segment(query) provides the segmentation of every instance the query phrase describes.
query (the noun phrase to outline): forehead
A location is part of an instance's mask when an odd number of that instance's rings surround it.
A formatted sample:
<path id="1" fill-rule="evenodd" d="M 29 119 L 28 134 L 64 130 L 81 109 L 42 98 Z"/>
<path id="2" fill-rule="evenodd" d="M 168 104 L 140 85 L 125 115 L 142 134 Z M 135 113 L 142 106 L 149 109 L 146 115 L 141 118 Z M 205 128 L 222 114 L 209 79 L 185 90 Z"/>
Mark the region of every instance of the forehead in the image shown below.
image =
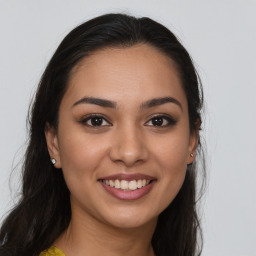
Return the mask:
<path id="1" fill-rule="evenodd" d="M 67 91 L 64 97 L 77 99 L 83 96 L 93 96 L 105 98 L 111 98 L 111 100 L 120 101 L 148 100 L 150 98 L 168 96 L 176 97 L 180 100 L 186 101 L 185 95 L 181 83 L 175 64 L 171 59 L 152 46 L 145 44 L 139 44 L 134 46 L 125 48 L 108 48 L 96 51 L 88 57 L 85 57 L 72 71 Z"/>

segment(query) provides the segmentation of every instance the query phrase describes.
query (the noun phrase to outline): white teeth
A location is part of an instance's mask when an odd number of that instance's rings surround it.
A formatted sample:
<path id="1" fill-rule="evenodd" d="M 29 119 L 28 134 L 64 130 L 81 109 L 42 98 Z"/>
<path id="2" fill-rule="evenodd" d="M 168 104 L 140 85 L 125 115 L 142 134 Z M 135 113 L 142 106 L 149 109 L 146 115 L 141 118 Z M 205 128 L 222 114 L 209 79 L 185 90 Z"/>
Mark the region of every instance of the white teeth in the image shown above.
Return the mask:
<path id="1" fill-rule="evenodd" d="M 109 183 L 110 186 L 112 187 L 116 186 L 115 185 L 114 181 L 110 180 Z"/>
<path id="2" fill-rule="evenodd" d="M 119 180 L 115 180 L 115 188 L 121 188 L 121 185 Z"/>
<path id="3" fill-rule="evenodd" d="M 128 181 L 124 180 L 121 180 L 121 189 L 123 190 L 127 190 L 129 186 Z"/>
<path id="4" fill-rule="evenodd" d="M 129 190 L 136 190 L 137 188 L 137 183 L 134 179 L 133 181 L 130 181 L 129 184 Z"/>
<path id="5" fill-rule="evenodd" d="M 142 179 L 144 180 L 135 180 L 129 181 L 125 180 L 121 180 L 115 179 L 117 180 L 103 180 L 103 184 L 104 183 L 109 186 L 114 187 L 118 189 L 125 190 L 129 190 L 133 191 L 134 190 L 139 189 L 149 184 L 150 182 L 150 180 Z"/>
<path id="6" fill-rule="evenodd" d="M 138 180 L 137 183 L 137 187 L 140 188 L 142 187 L 142 180 Z"/>

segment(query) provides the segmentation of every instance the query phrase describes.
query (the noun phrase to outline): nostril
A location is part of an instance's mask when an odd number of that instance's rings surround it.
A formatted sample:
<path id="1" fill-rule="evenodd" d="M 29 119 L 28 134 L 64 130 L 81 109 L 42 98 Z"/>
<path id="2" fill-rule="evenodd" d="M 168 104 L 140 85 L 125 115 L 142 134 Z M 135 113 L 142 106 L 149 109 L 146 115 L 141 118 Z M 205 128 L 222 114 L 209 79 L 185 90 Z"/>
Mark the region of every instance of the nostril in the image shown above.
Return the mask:
<path id="1" fill-rule="evenodd" d="M 129 140 L 127 143 L 127 138 L 124 142 L 123 140 L 118 144 L 116 141 L 116 145 L 112 146 L 109 153 L 110 158 L 113 162 L 117 163 L 121 163 L 127 166 L 131 166 L 140 164 L 146 161 L 148 154 L 145 145 L 139 141 L 135 142 Z"/>

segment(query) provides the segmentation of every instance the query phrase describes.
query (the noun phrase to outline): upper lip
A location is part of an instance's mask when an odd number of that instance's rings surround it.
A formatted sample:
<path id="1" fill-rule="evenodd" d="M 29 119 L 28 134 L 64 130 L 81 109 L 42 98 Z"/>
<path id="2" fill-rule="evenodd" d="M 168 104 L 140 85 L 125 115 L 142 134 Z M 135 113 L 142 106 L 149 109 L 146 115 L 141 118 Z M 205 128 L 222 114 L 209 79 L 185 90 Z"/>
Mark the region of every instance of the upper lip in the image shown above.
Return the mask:
<path id="1" fill-rule="evenodd" d="M 129 181 L 136 180 L 144 180 L 142 179 L 151 180 L 156 180 L 156 178 L 148 175 L 138 173 L 130 174 L 126 174 L 122 173 L 120 174 L 116 174 L 99 178 L 98 180 L 125 180 Z"/>

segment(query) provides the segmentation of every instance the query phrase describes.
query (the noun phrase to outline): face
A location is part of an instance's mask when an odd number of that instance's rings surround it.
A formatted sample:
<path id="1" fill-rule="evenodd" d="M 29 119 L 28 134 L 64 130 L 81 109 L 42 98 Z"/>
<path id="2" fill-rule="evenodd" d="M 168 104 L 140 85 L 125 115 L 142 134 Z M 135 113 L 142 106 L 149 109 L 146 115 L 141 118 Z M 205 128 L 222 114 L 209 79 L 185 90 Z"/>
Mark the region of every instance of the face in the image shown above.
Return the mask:
<path id="1" fill-rule="evenodd" d="M 125 228 L 141 226 L 157 219 L 157 217 L 173 200 L 182 186 L 186 171 L 186 166 L 194 160 L 189 154 L 194 153 L 198 142 L 196 133 L 190 133 L 187 100 L 174 64 L 171 59 L 167 57 L 151 46 L 144 44 L 122 49 L 106 49 L 98 51 L 82 60 L 73 70 L 67 91 L 62 100 L 59 110 L 59 123 L 57 131 L 50 127 L 46 130 L 46 137 L 50 155 L 57 160 L 55 168 L 62 168 L 65 180 L 70 191 L 72 212 L 72 216 L 78 214 L 112 226 Z"/>

